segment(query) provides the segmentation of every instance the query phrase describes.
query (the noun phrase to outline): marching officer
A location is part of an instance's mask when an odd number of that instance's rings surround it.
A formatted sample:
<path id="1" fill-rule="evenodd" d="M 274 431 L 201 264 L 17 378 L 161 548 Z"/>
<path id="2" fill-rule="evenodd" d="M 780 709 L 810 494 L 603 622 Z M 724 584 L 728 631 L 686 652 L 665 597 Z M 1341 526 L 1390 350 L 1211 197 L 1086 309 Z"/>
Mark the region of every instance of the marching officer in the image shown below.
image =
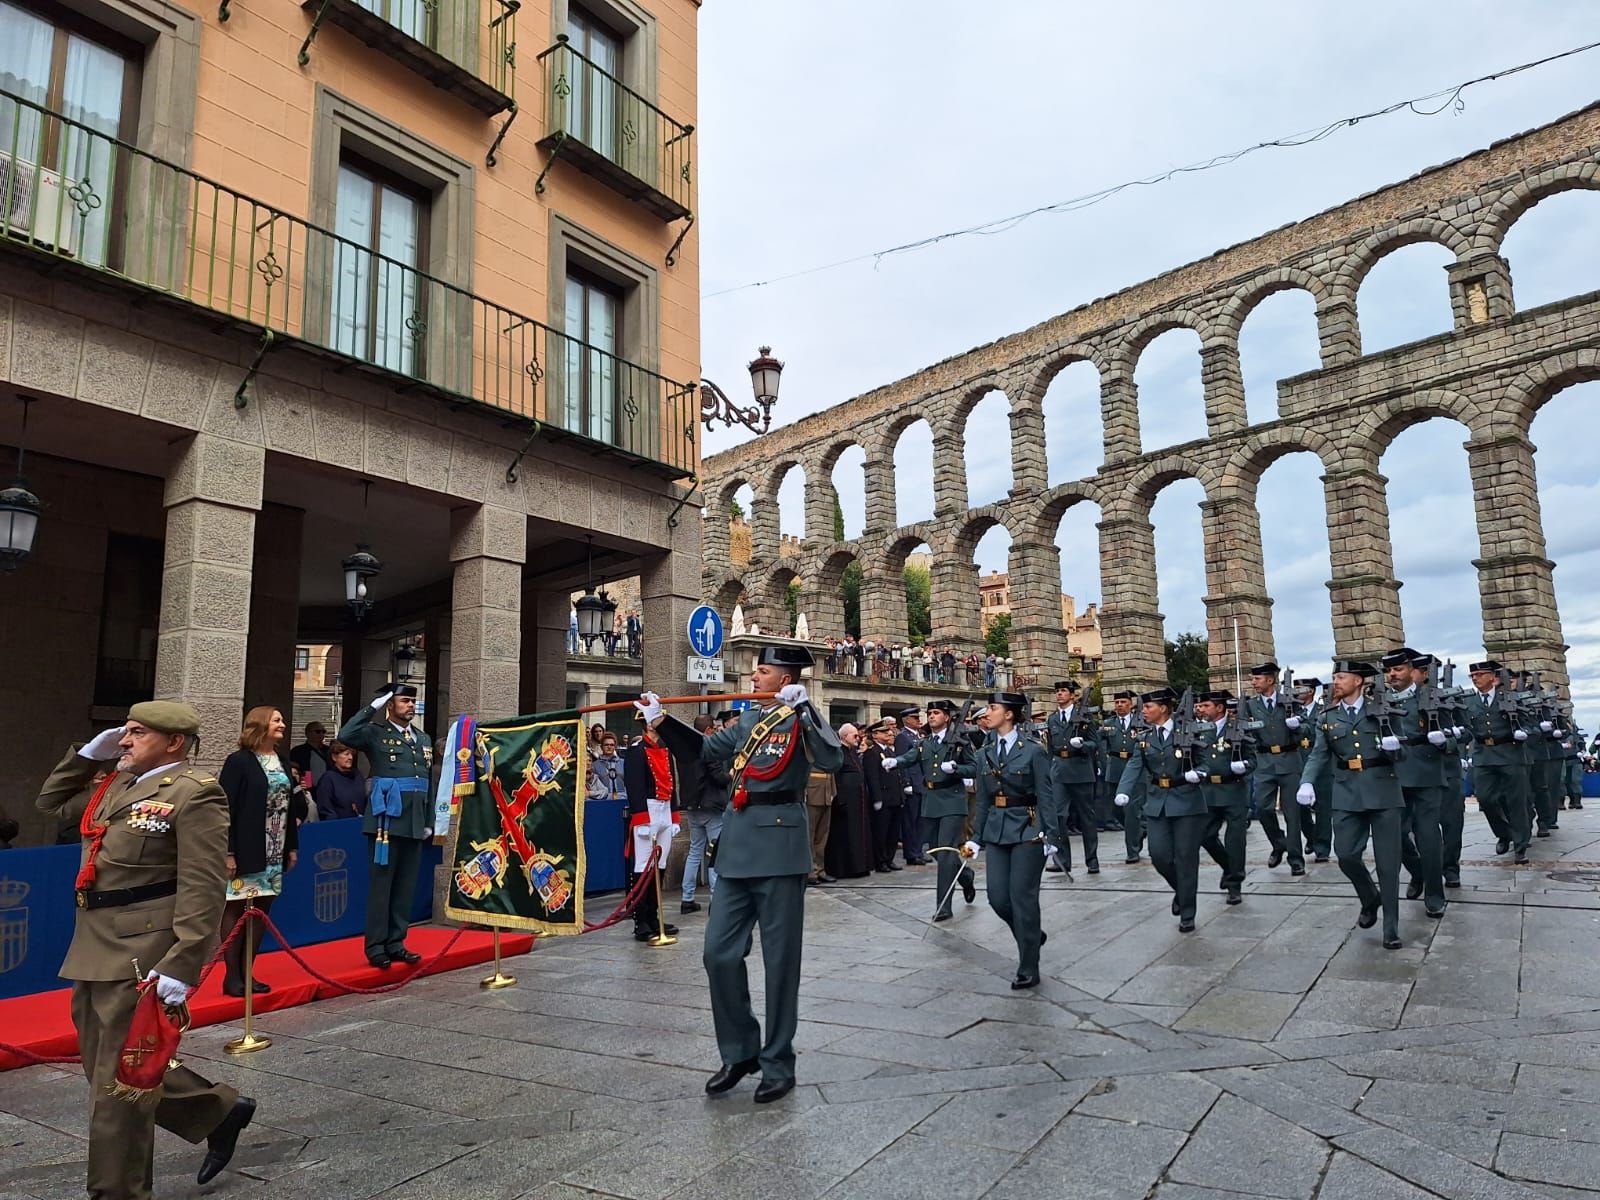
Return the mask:
<path id="1" fill-rule="evenodd" d="M 1474 790 L 1481 809 L 1497 838 L 1496 854 L 1504 854 L 1511 848 L 1516 864 L 1526 864 L 1531 835 L 1528 758 L 1524 745 L 1529 736 L 1509 684 L 1509 673 L 1494 659 L 1472 663 L 1468 671 L 1476 693 L 1463 701 L 1464 728 L 1471 738 Z"/>
<path id="2" fill-rule="evenodd" d="M 1441 866 L 1444 888 L 1449 889 L 1460 887 L 1460 864 L 1465 815 L 1465 792 L 1463 784 L 1463 756 L 1468 753 L 1465 700 L 1458 696 L 1447 695 L 1442 702 L 1440 724 L 1450 732 L 1453 748 L 1443 756 L 1441 764 L 1444 778 L 1441 794 L 1440 818 L 1441 832 Z"/>
<path id="3" fill-rule="evenodd" d="M 922 740 L 921 721 L 922 710 L 914 705 L 900 710 L 897 715 L 899 726 L 893 741 L 893 754 L 901 765 L 900 778 L 902 801 L 899 835 L 905 864 L 909 866 L 926 865 L 929 861 L 924 853 L 925 842 L 922 837 L 921 802 L 925 784 L 917 748 Z"/>
<path id="4" fill-rule="evenodd" d="M 1318 863 L 1328 863 L 1332 850 L 1332 764 L 1324 767 L 1314 779 L 1306 775 L 1304 766 L 1321 716 L 1324 703 L 1316 698 L 1324 685 L 1318 677 L 1307 677 L 1292 681 L 1300 709 L 1300 724 L 1296 731 L 1302 758 L 1302 780 L 1313 783 L 1316 799 L 1311 807 L 1295 805 L 1300 811 L 1302 834 L 1307 849 Z"/>
<path id="5" fill-rule="evenodd" d="M 60 975 L 73 982 L 71 1008 L 90 1096 L 87 1190 L 92 1198 L 147 1200 L 152 1195 L 154 1127 L 158 1124 L 192 1143 L 209 1142 L 197 1179 L 208 1183 L 231 1160 L 240 1133 L 253 1117 L 255 1102 L 226 1085 L 212 1084 L 184 1065 L 169 1068 L 155 1103 L 135 1102 L 110 1094 L 139 996 L 137 980 L 151 980 L 163 1004 L 185 1004 L 215 947 L 226 890 L 229 816 L 227 797 L 215 778 L 188 765 L 201 729 L 199 714 L 188 704 L 153 700 L 132 705 L 126 722 L 69 751 L 47 779 L 35 803 L 40 811 L 79 821 L 83 842 L 74 933 Z M 87 789 L 98 771 L 106 774 L 91 794 Z"/>
<path id="6" fill-rule="evenodd" d="M 793 1039 L 797 1028 L 806 878 L 812 866 L 804 798 L 811 769 L 838 771 L 844 758 L 839 738 L 812 706 L 800 676 L 814 661 L 804 646 L 766 646 L 760 651 L 752 676 L 753 691 L 774 694 L 771 702 L 744 710 L 736 725 L 705 735 L 663 712 L 655 693 L 645 692 L 637 705 L 645 721 L 675 753 L 697 755 L 701 761 L 731 764 L 732 795 L 715 857 L 719 883 L 705 934 L 703 958 L 708 977 L 713 1018 L 722 1065 L 705 1083 L 707 1094 L 726 1093 L 745 1076 L 760 1071 L 762 1079 L 753 1099 L 764 1104 L 788 1095 L 795 1083 Z M 757 923 L 760 927 L 766 986 L 766 1041 L 751 1008 L 746 963 Z"/>
<path id="7" fill-rule="evenodd" d="M 363 832 L 372 843 L 365 932 L 365 954 L 370 965 L 385 970 L 394 962 L 414 964 L 421 956 L 405 947 L 410 911 L 424 844 L 432 835 L 432 798 L 429 785 L 433 753 L 431 741 L 425 731 L 414 723 L 418 691 L 411 683 L 388 683 L 381 688 L 377 697 L 342 726 L 336 739 L 366 754 L 370 767 L 371 791 L 363 818 Z"/>
<path id="8" fill-rule="evenodd" d="M 1136 747 L 1138 734 L 1143 728 L 1142 719 L 1132 714 L 1135 692 L 1129 690 L 1114 692 L 1113 711 L 1102 723 L 1100 738 L 1103 755 L 1105 788 L 1114 797 L 1121 789 L 1121 779 Z M 1144 841 L 1143 812 L 1144 798 L 1142 794 L 1132 797 L 1127 808 L 1112 808 L 1121 814 L 1126 850 L 1126 862 L 1130 864 L 1139 862 Z"/>
<path id="9" fill-rule="evenodd" d="M 1457 757 L 1448 733 L 1440 727 L 1435 714 L 1422 709 L 1419 688 L 1428 682 L 1427 668 L 1436 660 L 1404 646 L 1384 656 L 1381 661 L 1390 691 L 1389 703 L 1396 713 L 1391 722 L 1407 751 L 1396 767 L 1405 801 L 1402 822 L 1402 862 L 1410 876 L 1406 896 L 1410 901 L 1423 896 L 1427 915 L 1435 920 L 1443 916 L 1445 906 L 1441 817 L 1445 758 Z"/>
<path id="10" fill-rule="evenodd" d="M 1075 681 L 1068 680 L 1055 683 L 1056 709 L 1046 721 L 1044 743 L 1050 759 L 1058 823 L 1051 841 L 1059 846 L 1059 866 L 1070 878 L 1072 859 L 1068 825 L 1075 824 L 1082 838 L 1086 869 L 1090 875 L 1099 874 L 1098 849 L 1098 817 L 1096 799 L 1100 747 L 1098 725 L 1082 703 L 1081 686 Z"/>
<path id="11" fill-rule="evenodd" d="M 1298 733 L 1303 720 L 1279 695 L 1280 667 L 1270 660 L 1251 668 L 1252 694 L 1245 702 L 1243 719 L 1260 725 L 1255 734 L 1258 756 L 1253 776 L 1252 795 L 1254 814 L 1272 847 L 1268 862 L 1269 869 L 1278 867 L 1287 855 L 1293 876 L 1305 876 L 1304 845 L 1299 806 L 1291 801 L 1300 781 L 1302 765 Z M 1284 829 L 1280 829 L 1277 814 L 1282 809 Z"/>
<path id="12" fill-rule="evenodd" d="M 1583 767 L 1581 757 L 1584 743 L 1583 731 L 1574 724 L 1566 731 L 1563 742 L 1564 752 L 1564 792 L 1567 808 L 1581 811 Z"/>
<path id="13" fill-rule="evenodd" d="M 1334 848 L 1341 869 L 1351 881 L 1360 901 L 1359 928 L 1374 926 L 1381 906 L 1383 917 L 1382 943 L 1385 949 L 1399 949 L 1398 919 L 1403 795 L 1394 763 L 1403 755 L 1399 738 L 1371 711 L 1374 706 L 1365 691 L 1366 683 L 1377 676 L 1377 668 L 1366 662 L 1342 660 L 1335 662 L 1330 699 L 1322 714 L 1305 767 L 1305 776 L 1312 777 L 1331 760 L 1333 767 Z M 1295 797 L 1305 807 L 1316 803 L 1314 785 L 1303 780 Z M 1370 838 L 1377 871 L 1377 884 L 1362 861 Z"/>
<path id="14" fill-rule="evenodd" d="M 966 782 L 976 777 L 971 748 L 956 734 L 953 723 L 956 707 L 950 700 L 936 699 L 927 708 L 928 732 L 914 749 L 923 782 L 921 801 L 921 841 L 924 846 L 954 847 L 960 842 L 967 815 Z M 974 876 L 971 867 L 955 854 L 940 852 L 936 857 L 936 910 L 933 920 L 938 923 L 952 918 L 948 900 L 958 878 L 967 904 L 975 900 Z"/>
<path id="15" fill-rule="evenodd" d="M 1152 864 L 1173 889 L 1172 914 L 1179 917 L 1179 932 L 1193 932 L 1195 925 L 1200 847 L 1209 822 L 1208 808 L 1198 786 L 1187 779 L 1193 765 L 1190 731 L 1180 728 L 1174 714 L 1178 698 L 1169 687 L 1144 693 L 1141 699 L 1145 727 L 1137 736 L 1135 750 L 1121 776 L 1121 788 L 1113 802 L 1126 810 L 1140 788 L 1145 792 L 1144 815 Z"/>
<path id="16" fill-rule="evenodd" d="M 997 691 L 990 696 L 987 727 L 992 736 L 978 753 L 974 771 L 977 806 L 973 836 L 962 848 L 969 859 L 981 849 L 987 851 L 986 888 L 990 908 L 1011 928 L 1020 961 L 1011 987 L 1016 991 L 1039 984 L 1039 951 L 1046 938 L 1041 927 L 1039 894 L 1046 855 L 1057 852 L 1053 841 L 1060 827 L 1057 806 L 1059 793 L 1051 779 L 1051 761 L 1043 747 L 1024 736 L 1019 726 L 1030 712 L 1027 696 L 1021 693 Z"/>
<path id="17" fill-rule="evenodd" d="M 1254 745 L 1235 719 L 1229 720 L 1227 703 L 1235 698 L 1227 688 L 1202 692 L 1194 707 L 1201 722 L 1185 782 L 1198 785 L 1209 812 L 1202 846 L 1222 868 L 1228 906 L 1242 903 L 1241 887 L 1246 873 L 1246 846 L 1249 823 L 1249 776 L 1260 765 Z M 1224 831 L 1224 839 L 1219 841 L 1218 831 Z"/>

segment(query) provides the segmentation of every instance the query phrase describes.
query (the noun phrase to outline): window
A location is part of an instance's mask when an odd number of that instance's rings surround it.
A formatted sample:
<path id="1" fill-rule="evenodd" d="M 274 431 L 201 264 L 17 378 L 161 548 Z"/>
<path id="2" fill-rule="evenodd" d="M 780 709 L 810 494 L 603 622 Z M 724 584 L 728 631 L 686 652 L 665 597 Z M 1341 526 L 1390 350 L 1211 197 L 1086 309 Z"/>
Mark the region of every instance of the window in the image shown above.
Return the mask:
<path id="1" fill-rule="evenodd" d="M 0 94 L 0 227 L 11 233 L 31 231 L 34 239 L 75 252 L 83 261 L 103 265 L 116 249 L 108 244 L 114 199 L 112 138 L 132 139 L 139 72 L 134 65 L 137 48 L 108 34 L 91 36 L 85 24 L 68 13 L 55 20 L 0 0 L 0 88 L 66 118 L 62 121 Z M 93 204 L 83 216 L 67 192 L 74 187 Z"/>
<path id="2" fill-rule="evenodd" d="M 622 298 L 615 289 L 592 277 L 576 272 L 569 272 L 565 288 L 564 332 L 568 335 L 564 376 L 566 384 L 560 420 L 563 427 L 603 442 L 612 442 L 615 429 L 618 376 L 618 354 Z"/>
<path id="3" fill-rule="evenodd" d="M 295 649 L 295 664 L 294 668 L 296 672 L 305 672 L 310 670 L 310 647 L 300 646 Z"/>
<path id="4" fill-rule="evenodd" d="M 111 532 L 107 541 L 94 696 L 94 705 L 123 708 L 153 698 L 156 652 L 159 628 L 164 549 L 162 541 Z"/>
<path id="5" fill-rule="evenodd" d="M 435 44 L 435 15 L 439 0 L 356 0 L 357 4 L 378 16 L 402 32 L 422 43 L 431 46 Z"/>
<path id="6" fill-rule="evenodd" d="M 608 158 L 617 159 L 619 81 L 622 70 L 623 39 L 588 13 L 574 5 L 569 10 L 567 31 L 571 47 L 589 62 L 575 62 L 569 107 L 571 131 L 581 142 Z"/>
<path id="7" fill-rule="evenodd" d="M 331 314 L 332 348 L 406 375 L 421 375 L 420 348 L 428 325 L 417 272 L 426 259 L 425 236 L 427 201 L 400 180 L 356 160 L 345 159 L 338 170 Z"/>

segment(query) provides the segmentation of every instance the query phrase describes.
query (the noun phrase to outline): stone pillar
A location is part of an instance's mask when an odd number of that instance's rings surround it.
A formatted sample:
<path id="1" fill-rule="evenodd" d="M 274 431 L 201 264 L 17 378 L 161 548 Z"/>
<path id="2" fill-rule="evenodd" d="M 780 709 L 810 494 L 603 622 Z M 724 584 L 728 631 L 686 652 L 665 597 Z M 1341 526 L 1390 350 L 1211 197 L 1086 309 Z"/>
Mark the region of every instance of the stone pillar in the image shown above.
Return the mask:
<path id="1" fill-rule="evenodd" d="M 876 641 L 886 639 L 892 642 L 904 642 L 908 640 L 908 624 L 903 573 L 898 575 L 892 571 L 863 564 L 863 577 L 860 596 L 861 624 L 861 637 Z"/>
<path id="2" fill-rule="evenodd" d="M 1138 456 L 1140 452 L 1140 435 L 1137 388 L 1130 368 L 1114 367 L 1102 378 L 1101 400 L 1105 455 L 1104 464 L 1108 467 Z"/>
<path id="3" fill-rule="evenodd" d="M 1201 375 L 1208 431 L 1211 437 L 1223 437 L 1244 429 L 1248 424 L 1244 386 L 1237 342 L 1231 339 L 1202 346 L 1201 354 Z"/>
<path id="4" fill-rule="evenodd" d="M 845 632 L 845 606 L 840 576 L 825 578 L 820 567 L 808 572 L 805 578 L 813 584 L 803 587 L 800 611 L 806 615 L 811 636 L 815 641 L 829 636 L 842 637 Z"/>
<path id="5" fill-rule="evenodd" d="M 1565 649 L 1553 583 L 1553 562 L 1547 558 L 1534 465 L 1534 446 L 1523 434 L 1510 434 L 1466 442 L 1482 556 L 1474 561 L 1478 574 L 1486 651 L 1513 667 L 1542 671 L 1546 681 L 1564 687 L 1568 681 Z"/>
<path id="6" fill-rule="evenodd" d="M 898 527 L 894 463 L 892 455 L 875 459 L 869 458 L 864 461 L 865 489 L 864 520 L 863 533 L 884 532 Z"/>
<path id="7" fill-rule="evenodd" d="M 567 592 L 524 587 L 521 617 L 522 650 L 519 677 L 519 713 L 541 712 L 564 708 L 566 704 L 567 664 L 567 635 L 571 598 Z"/>
<path id="8" fill-rule="evenodd" d="M 752 511 L 748 517 L 751 529 L 751 562 L 777 563 L 780 556 L 780 511 L 776 494 L 769 495 L 753 490 Z"/>
<path id="9" fill-rule="evenodd" d="M 256 518 L 261 507 L 265 456 L 263 448 L 200 433 L 178 444 L 165 486 L 166 536 L 154 687 L 157 699 L 181 700 L 197 708 L 202 720 L 201 763 L 214 770 L 235 746 L 244 708 Z M 273 703 L 288 704 L 287 696 Z"/>
<path id="10" fill-rule="evenodd" d="M 1512 316 L 1515 312 L 1510 269 L 1505 259 L 1496 254 L 1484 251 L 1446 267 L 1455 326 L 1457 330 Z"/>
<path id="11" fill-rule="evenodd" d="M 1363 467 L 1324 475 L 1332 577 L 1329 584 L 1336 656 L 1375 660 L 1405 639 L 1398 594 L 1401 585 L 1394 577 L 1386 495 L 1386 478 L 1375 470 Z"/>
<path id="12" fill-rule="evenodd" d="M 704 510 L 703 523 L 703 549 L 704 565 L 708 574 L 715 576 L 731 566 L 731 537 L 730 532 L 731 512 L 725 504 L 719 510 L 714 500 L 712 504 Z M 720 494 L 720 485 L 707 484 L 705 494 L 709 500 Z M 684 517 L 680 513 L 680 522 Z"/>
<path id="13" fill-rule="evenodd" d="M 960 431 L 935 434 L 933 445 L 934 516 L 940 518 L 961 514 L 968 509 L 968 496 L 963 436 Z"/>
<path id="14" fill-rule="evenodd" d="M 1011 611 L 1010 657 L 1015 660 L 1017 673 L 1047 682 L 1068 677 L 1070 660 L 1067 635 L 1063 620 L 1059 548 L 1052 542 L 1018 542 L 1012 544 L 1008 564 Z"/>
<path id="15" fill-rule="evenodd" d="M 692 522 L 682 522 L 672 533 L 671 549 L 646 558 L 640 575 L 642 634 L 642 677 L 644 687 L 663 695 L 683 694 L 693 690 L 687 682 L 687 628 L 690 615 L 699 604 L 700 544 L 699 531 Z M 729 672 L 728 681 L 730 688 L 740 682 Z M 758 616 L 763 631 L 770 629 L 765 619 Z M 747 624 L 753 616 L 746 608 Z M 731 656 L 724 655 L 725 662 L 731 663 Z"/>
<path id="16" fill-rule="evenodd" d="M 450 557 L 454 565 L 453 576 L 449 676 L 449 696 L 452 712 L 468 712 L 483 721 L 517 715 L 521 709 L 522 568 L 526 557 L 526 513 L 485 504 L 452 510 Z"/>
<path id="17" fill-rule="evenodd" d="M 813 462 L 807 462 L 802 466 L 805 474 L 804 523 L 804 539 L 814 544 L 830 544 L 836 540 L 835 535 L 834 489 L 831 477 L 823 473 L 819 465 Z"/>
<path id="18" fill-rule="evenodd" d="M 273 705 L 288 719 L 293 720 L 294 653 L 298 635 L 301 542 L 305 511 L 283 505 L 265 504 L 257 515 L 255 544 L 252 556 L 249 624 L 244 697 L 245 710 L 257 705 Z M 300 732 L 292 725 L 289 733 L 298 741 Z"/>
<path id="19" fill-rule="evenodd" d="M 1037 400 L 1026 398 L 1017 403 L 1010 411 L 1011 450 L 1013 475 L 1011 494 L 1015 496 L 1026 494 L 1038 495 L 1048 488 L 1048 476 L 1045 428 L 1041 403 Z"/>
<path id="20" fill-rule="evenodd" d="M 1148 689 L 1165 683 L 1166 673 L 1162 614 L 1157 609 L 1154 527 L 1146 515 L 1106 518 L 1099 523 L 1102 589 L 1103 602 L 1099 613 L 1103 645 L 1103 689 L 1106 694 L 1120 688 Z"/>
<path id="21" fill-rule="evenodd" d="M 1322 366 L 1326 368 L 1352 362 L 1361 356 L 1359 327 L 1354 297 L 1341 295 L 1327 298 L 1318 304 L 1316 312 Z"/>
<path id="22" fill-rule="evenodd" d="M 931 569 L 931 595 L 930 599 L 931 629 L 930 639 L 935 645 L 951 647 L 961 654 L 981 646 L 982 641 L 979 575 L 976 563 L 969 559 L 961 562 L 950 555 L 935 556 Z"/>
<path id="23" fill-rule="evenodd" d="M 1210 677 L 1217 686 L 1231 686 L 1254 663 L 1273 656 L 1271 616 L 1272 601 L 1265 588 L 1259 516 L 1252 499 L 1244 496 L 1231 496 L 1201 503 L 1208 594 L 1205 598 Z M 1235 619 L 1238 623 L 1238 659 L 1235 654 Z"/>

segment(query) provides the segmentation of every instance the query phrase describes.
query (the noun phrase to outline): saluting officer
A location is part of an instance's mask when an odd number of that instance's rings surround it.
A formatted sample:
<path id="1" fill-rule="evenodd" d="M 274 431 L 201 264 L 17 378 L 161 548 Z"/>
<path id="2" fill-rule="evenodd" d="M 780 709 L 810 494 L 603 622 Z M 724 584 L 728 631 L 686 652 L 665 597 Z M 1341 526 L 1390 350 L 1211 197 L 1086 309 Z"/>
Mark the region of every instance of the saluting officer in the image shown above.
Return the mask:
<path id="1" fill-rule="evenodd" d="M 1313 779 L 1305 770 L 1305 765 L 1324 706 L 1316 696 L 1324 685 L 1317 676 L 1293 680 L 1300 709 L 1300 724 L 1296 731 L 1302 758 L 1301 781 L 1313 783 L 1316 800 L 1312 806 L 1294 805 L 1300 812 L 1302 834 L 1307 848 L 1317 863 L 1328 863 L 1332 850 L 1332 763 L 1324 766 Z"/>
<path id="2" fill-rule="evenodd" d="M 433 751 L 428 734 L 414 722 L 418 692 L 414 684 L 390 683 L 380 688 L 378 696 L 342 726 L 336 739 L 365 753 L 370 766 L 371 789 L 363 819 L 363 832 L 372 844 L 365 931 L 365 955 L 370 965 L 385 970 L 394 962 L 417 963 L 421 956 L 405 947 L 411 907 L 424 843 L 431 837 L 433 812 L 430 779 Z"/>
<path id="3" fill-rule="evenodd" d="M 1304 718 L 1290 711 L 1279 695 L 1280 667 L 1271 660 L 1250 668 L 1253 693 L 1245 702 L 1242 718 L 1260 725 L 1254 736 L 1259 752 L 1253 776 L 1252 797 L 1254 813 L 1271 845 L 1268 868 L 1277 868 L 1287 855 L 1293 876 L 1305 875 L 1304 844 L 1299 806 L 1291 801 L 1300 781 L 1302 765 L 1298 733 Z M 1283 830 L 1279 826 L 1277 812 L 1283 811 Z"/>
<path id="4" fill-rule="evenodd" d="M 1068 825 L 1075 824 L 1082 838 L 1086 869 L 1089 874 L 1098 874 L 1098 818 L 1096 798 L 1100 746 L 1098 725 L 1082 704 L 1081 687 L 1076 681 L 1066 680 L 1055 683 L 1056 708 L 1045 724 L 1045 747 L 1050 757 L 1052 782 L 1056 792 L 1057 825 L 1053 830 L 1052 842 L 1058 845 L 1060 866 L 1070 877 L 1072 860 Z"/>
<path id="5" fill-rule="evenodd" d="M 1402 861 L 1410 876 L 1406 899 L 1424 898 L 1426 915 L 1437 920 L 1444 915 L 1445 902 L 1442 863 L 1441 803 L 1444 786 L 1444 759 L 1457 756 L 1448 733 L 1420 705 L 1419 686 L 1428 683 L 1427 667 L 1435 660 L 1406 646 L 1386 654 L 1381 661 L 1390 691 L 1389 703 L 1396 711 L 1391 723 L 1407 750 L 1396 766 L 1405 803 L 1402 822 Z"/>
<path id="6" fill-rule="evenodd" d="M 1366 682 L 1377 677 L 1377 668 L 1366 662 L 1343 660 L 1335 662 L 1330 701 L 1322 714 L 1304 770 L 1312 776 L 1330 760 L 1333 766 L 1334 847 L 1340 867 L 1353 884 L 1360 901 L 1359 928 L 1373 927 L 1381 905 L 1383 916 L 1382 945 L 1387 949 L 1399 949 L 1398 918 L 1403 796 L 1394 763 L 1403 755 L 1399 738 L 1382 727 L 1365 692 Z M 1313 785 L 1303 780 L 1295 797 L 1302 807 L 1316 803 Z M 1377 884 L 1362 860 L 1370 838 L 1377 871 Z"/>
<path id="7" fill-rule="evenodd" d="M 1529 736 L 1514 697 L 1506 695 L 1509 675 L 1497 660 L 1487 659 L 1471 664 L 1468 671 L 1476 693 L 1465 700 L 1463 707 L 1464 727 L 1472 741 L 1472 761 L 1474 790 L 1479 806 L 1497 839 L 1496 854 L 1513 850 L 1515 863 L 1526 864 L 1531 835 L 1528 758 L 1524 745 Z"/>
<path id="8" fill-rule="evenodd" d="M 1136 747 L 1138 734 L 1143 728 L 1142 718 L 1133 715 L 1135 693 L 1129 689 L 1113 693 L 1113 712 L 1102 721 L 1100 740 L 1103 754 L 1105 788 L 1114 797 L 1121 789 L 1122 777 Z M 1112 808 L 1121 815 L 1126 849 L 1126 862 L 1130 864 L 1139 862 L 1144 841 L 1143 809 L 1144 799 L 1142 793 L 1131 797 L 1127 808 Z"/>
<path id="9" fill-rule="evenodd" d="M 1169 687 L 1144 693 L 1141 699 L 1146 728 L 1139 733 L 1134 753 L 1121 777 L 1121 788 L 1113 802 L 1126 810 L 1137 789 L 1145 790 L 1144 815 L 1152 864 L 1173 889 L 1172 914 L 1179 917 L 1179 932 L 1193 932 L 1195 925 L 1200 848 L 1210 816 L 1199 787 L 1186 778 L 1193 767 L 1192 750 L 1186 747 L 1188 731 L 1179 730 L 1173 713 L 1179 699 Z"/>
<path id="10" fill-rule="evenodd" d="M 137 1103 L 110 1094 L 138 999 L 137 974 L 152 980 L 162 1003 L 177 1006 L 188 1000 L 215 945 L 226 892 L 229 813 L 227 798 L 216 779 L 187 765 L 199 741 L 200 716 L 189 704 L 154 700 L 131 706 L 126 722 L 69 751 L 45 782 L 36 802 L 40 811 L 79 821 L 83 840 L 73 939 L 59 974 L 73 983 L 71 1009 L 90 1095 L 87 1189 L 90 1196 L 118 1200 L 148 1200 L 152 1189 L 154 1128 L 158 1124 L 192 1143 L 209 1142 L 197 1179 L 206 1184 L 231 1160 L 241 1130 L 251 1121 L 256 1104 L 227 1085 L 212 1084 L 185 1065 L 168 1069 L 157 1100 Z M 107 773 L 92 793 L 87 790 L 97 770 Z"/>
<path id="11" fill-rule="evenodd" d="M 804 796 L 811 769 L 837 771 L 845 758 L 839 739 L 810 703 L 800 675 L 814 660 L 803 646 L 766 646 L 760 651 L 752 676 L 753 690 L 776 695 L 762 707 L 745 709 L 735 726 L 704 735 L 663 711 L 654 693 L 645 692 L 637 706 L 646 722 L 675 753 L 697 755 L 701 761 L 731 764 L 732 795 L 715 855 L 718 883 L 706 930 L 703 955 L 722 1066 L 705 1082 L 708 1095 L 729 1091 L 744 1077 L 759 1070 L 763 1078 L 754 1095 L 755 1103 L 772 1102 L 790 1093 L 795 1083 L 793 1039 L 797 1028 L 806 878 L 812 866 Z M 751 1008 L 746 961 L 759 923 L 766 984 L 766 1041 Z"/>
<path id="12" fill-rule="evenodd" d="M 999 690 L 991 694 L 987 715 L 992 738 L 978 753 L 975 765 L 976 814 L 973 837 L 963 847 L 967 858 L 982 849 L 987 853 L 986 888 L 990 908 L 1011 928 L 1020 961 L 1011 987 L 1016 990 L 1034 987 L 1039 983 L 1039 951 L 1046 938 L 1041 927 L 1039 893 L 1046 855 L 1057 851 L 1053 841 L 1058 834 L 1057 790 L 1050 779 L 1051 760 L 1039 744 L 1023 736 L 1019 725 L 1031 709 L 1025 694 Z"/>
<path id="13" fill-rule="evenodd" d="M 1229 906 L 1242 902 L 1241 891 L 1246 872 L 1246 847 L 1249 823 L 1249 775 L 1258 768 L 1259 760 L 1252 742 L 1236 722 L 1228 719 L 1228 703 L 1235 698 L 1230 690 L 1219 689 L 1202 692 L 1195 705 L 1196 715 L 1203 724 L 1198 730 L 1190 768 L 1185 774 L 1186 782 L 1199 785 L 1208 810 L 1208 822 L 1202 845 L 1223 870 L 1223 881 Z M 1219 831 L 1224 832 L 1224 840 L 1217 839 Z"/>
<path id="14" fill-rule="evenodd" d="M 921 841 L 924 846 L 957 846 L 967 817 L 966 783 L 976 776 L 972 750 L 953 728 L 955 705 L 949 700 L 935 699 L 927 707 L 928 732 L 914 750 L 922 781 L 921 812 Z M 949 898 L 958 876 L 966 902 L 970 905 L 976 897 L 972 868 L 956 854 L 941 852 L 935 856 L 937 869 L 935 885 L 936 911 L 933 920 L 937 922 L 952 919 Z"/>

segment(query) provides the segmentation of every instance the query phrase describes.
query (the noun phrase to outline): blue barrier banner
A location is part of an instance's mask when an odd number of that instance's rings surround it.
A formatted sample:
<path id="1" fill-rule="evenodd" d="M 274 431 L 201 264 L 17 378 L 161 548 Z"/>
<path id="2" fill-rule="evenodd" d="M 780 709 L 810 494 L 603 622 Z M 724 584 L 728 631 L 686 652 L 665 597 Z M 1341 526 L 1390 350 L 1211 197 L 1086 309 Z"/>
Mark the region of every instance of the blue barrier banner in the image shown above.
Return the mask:
<path id="1" fill-rule="evenodd" d="M 584 806 L 585 892 L 589 894 L 620 890 L 626 887 L 626 866 L 623 853 L 627 827 L 627 807 L 625 801 L 587 799 Z"/>

